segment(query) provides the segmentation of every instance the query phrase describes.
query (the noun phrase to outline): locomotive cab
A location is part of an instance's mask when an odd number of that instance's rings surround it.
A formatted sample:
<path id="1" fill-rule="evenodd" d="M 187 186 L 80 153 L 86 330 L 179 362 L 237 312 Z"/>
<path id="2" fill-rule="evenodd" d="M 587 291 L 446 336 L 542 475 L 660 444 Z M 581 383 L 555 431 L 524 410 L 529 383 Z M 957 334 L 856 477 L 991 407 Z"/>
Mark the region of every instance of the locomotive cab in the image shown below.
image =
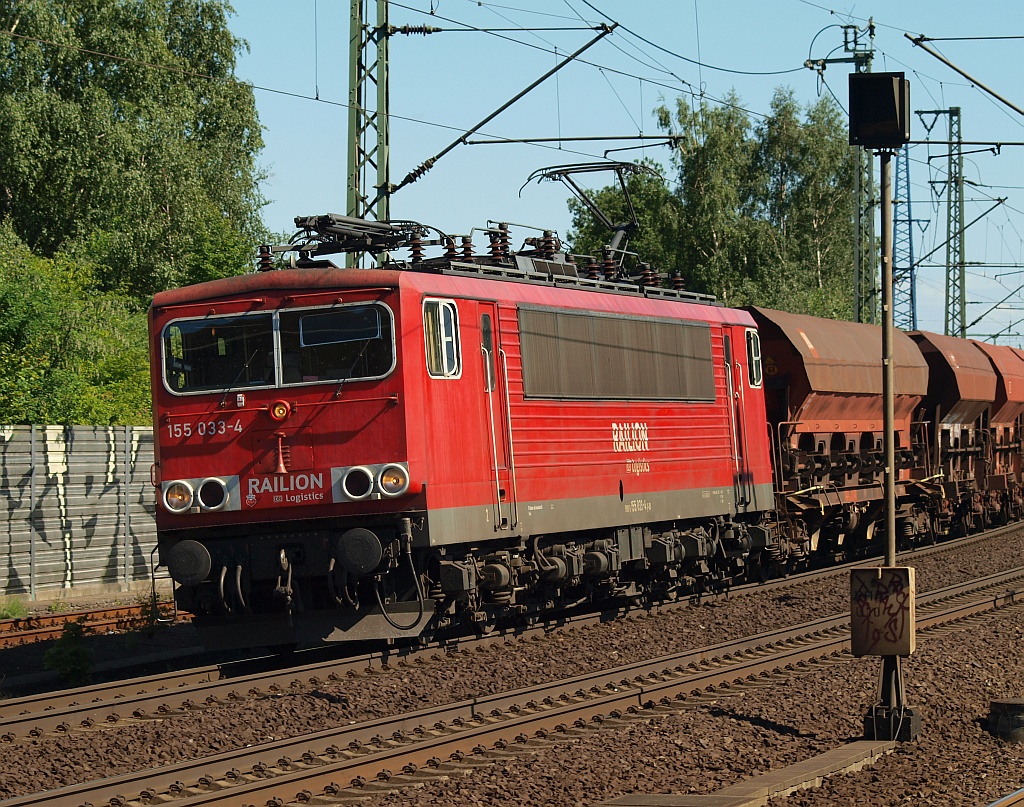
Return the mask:
<path id="1" fill-rule="evenodd" d="M 394 273 L 365 272 L 323 268 L 316 277 L 323 289 L 310 289 L 308 270 L 296 269 L 242 276 L 158 295 L 151 310 L 158 486 L 157 518 L 161 561 L 175 581 L 178 606 L 193 613 L 200 629 L 235 631 L 249 619 L 260 623 L 267 644 L 322 641 L 338 628 L 335 610 L 376 609 L 380 622 L 373 634 L 395 632 L 388 619 L 407 629 L 426 617 L 417 577 L 408 569 L 413 519 L 424 511 L 422 487 L 414 478 L 407 435 L 399 330 L 402 326 Z M 331 612 L 331 619 L 295 621 L 295 613 Z M 259 617 L 269 613 L 281 618 L 269 623 Z M 232 636 L 211 639 L 223 646 Z"/>

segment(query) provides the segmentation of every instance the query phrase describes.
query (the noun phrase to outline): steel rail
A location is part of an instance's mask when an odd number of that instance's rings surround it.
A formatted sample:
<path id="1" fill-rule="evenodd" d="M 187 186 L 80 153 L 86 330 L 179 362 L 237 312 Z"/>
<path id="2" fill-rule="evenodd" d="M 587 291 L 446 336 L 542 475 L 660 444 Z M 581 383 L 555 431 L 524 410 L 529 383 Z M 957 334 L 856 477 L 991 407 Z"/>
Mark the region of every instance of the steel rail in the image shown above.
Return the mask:
<path id="1" fill-rule="evenodd" d="M 88 631 L 97 632 L 115 631 L 122 632 L 137 629 L 147 624 L 143 606 L 139 605 L 65 612 L 57 614 L 44 614 L 0 620 L 0 649 L 55 639 L 61 637 L 65 624 L 82 621 Z"/>
<path id="2" fill-rule="evenodd" d="M 485 742 L 524 742 L 530 737 L 568 730 L 568 721 L 577 726 L 640 710 L 669 706 L 698 689 L 729 688 L 748 682 L 752 686 L 771 685 L 779 669 L 849 652 L 848 617 L 838 616 L 818 620 L 801 627 L 763 633 L 742 642 L 689 651 L 579 677 L 348 726 L 165 767 L 133 773 L 0 802 L 0 807 L 26 807 L 43 803 L 57 807 L 79 807 L 84 804 L 122 804 L 135 799 L 122 794 L 135 790 L 142 801 L 165 796 L 181 807 L 254 799 L 259 802 L 293 787 L 297 801 L 310 798 L 311 788 L 332 793 L 349 786 L 336 783 L 390 778 L 394 770 L 411 772 L 472 750 L 482 754 Z M 1005 590 L 1006 584 L 1024 579 L 1024 569 L 1016 569 L 919 597 L 918 630 L 923 630 L 1018 602 L 1018 592 Z"/>
<path id="3" fill-rule="evenodd" d="M 1009 794 L 988 805 L 988 807 L 1017 807 L 1017 805 L 1024 805 L 1024 788 Z"/>

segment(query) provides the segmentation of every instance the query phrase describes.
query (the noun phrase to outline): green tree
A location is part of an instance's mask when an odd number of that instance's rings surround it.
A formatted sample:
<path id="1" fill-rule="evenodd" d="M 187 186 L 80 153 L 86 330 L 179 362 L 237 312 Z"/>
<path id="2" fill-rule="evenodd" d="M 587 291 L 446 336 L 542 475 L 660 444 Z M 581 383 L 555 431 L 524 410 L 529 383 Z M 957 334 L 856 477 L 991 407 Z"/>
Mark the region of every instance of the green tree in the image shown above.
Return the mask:
<path id="1" fill-rule="evenodd" d="M 251 245 L 261 241 L 258 155 L 263 143 L 251 88 L 234 80 L 235 55 L 244 44 L 226 28 L 231 6 L 222 0 L 21 0 L 0 9 L 0 43 L 6 56 L 0 68 L 0 219 L 9 219 L 22 240 L 38 255 L 52 258 L 61 253 L 94 264 L 98 287 L 142 299 L 163 288 L 237 273 L 251 264 Z"/>
<path id="2" fill-rule="evenodd" d="M 140 425 L 150 422 L 150 400 L 145 306 L 133 299 L 98 289 L 90 267 L 63 257 L 49 259 L 36 256 L 14 235 L 9 222 L 0 223 L 0 424 L 51 424 Z"/>
<path id="3" fill-rule="evenodd" d="M 724 105 L 712 106 L 703 101 L 699 107 L 692 107 L 682 98 L 677 99 L 674 118 L 664 106 L 657 111 L 660 127 L 676 139 L 671 161 L 677 173 L 677 191 L 683 211 L 678 239 L 684 276 L 692 290 L 715 294 L 726 305 L 738 305 L 747 302 L 755 286 L 760 265 L 757 254 L 762 248 L 764 228 L 756 226 L 757 220 L 744 215 L 744 202 L 750 195 L 751 125 L 749 117 L 735 96 L 729 96 Z"/>
<path id="4" fill-rule="evenodd" d="M 849 147 L 841 114 L 833 102 L 823 99 L 803 112 L 789 90 L 777 90 L 768 116 L 755 122 L 733 94 L 722 104 L 692 105 L 680 97 L 673 108 L 656 109 L 660 128 L 674 139 L 671 165 L 675 181 L 664 183 L 642 174 L 629 184 L 642 227 L 630 246 L 663 269 L 680 271 L 688 289 L 713 294 L 726 305 L 754 304 L 831 317 L 849 318 L 852 314 L 852 238 L 854 153 Z M 578 252 L 598 253 L 608 237 L 579 202 L 572 201 L 573 229 L 569 236 Z M 596 192 L 604 207 L 622 214 L 625 208 L 617 188 L 611 187 Z"/>

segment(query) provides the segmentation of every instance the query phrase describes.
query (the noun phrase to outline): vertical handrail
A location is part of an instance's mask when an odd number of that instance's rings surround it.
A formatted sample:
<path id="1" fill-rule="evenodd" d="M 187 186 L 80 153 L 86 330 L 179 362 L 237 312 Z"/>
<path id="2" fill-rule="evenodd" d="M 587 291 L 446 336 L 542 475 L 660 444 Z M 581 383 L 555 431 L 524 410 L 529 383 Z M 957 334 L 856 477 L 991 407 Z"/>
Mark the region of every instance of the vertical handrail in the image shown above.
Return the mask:
<path id="1" fill-rule="evenodd" d="M 802 424 L 802 421 L 781 421 L 777 426 L 778 435 L 777 444 L 777 464 L 776 469 L 778 480 L 778 490 L 780 493 L 784 491 L 786 478 L 784 474 L 782 465 L 783 457 L 783 427 L 794 427 Z"/>
<path id="2" fill-rule="evenodd" d="M 747 431 L 747 417 L 745 393 L 746 387 L 743 371 L 743 365 L 739 362 L 735 362 L 735 370 L 739 377 L 737 381 L 739 393 L 738 397 L 739 413 L 739 432 L 738 437 L 740 444 L 739 455 L 741 459 L 741 471 L 743 479 L 743 506 L 748 506 L 752 503 L 754 487 L 749 468 L 748 458 L 750 449 Z M 749 363 L 749 354 L 746 359 Z"/>
<path id="3" fill-rule="evenodd" d="M 504 350 L 499 347 L 498 352 L 501 358 L 504 381 L 504 394 L 506 426 L 507 450 L 509 460 L 508 464 L 511 492 L 511 510 L 513 518 L 511 528 L 518 527 L 518 499 L 514 457 L 512 423 L 509 390 L 509 380 L 507 364 L 507 356 Z"/>
<path id="4" fill-rule="evenodd" d="M 740 485 L 740 469 L 737 444 L 736 404 L 735 395 L 731 337 L 727 334 L 723 334 L 723 342 L 726 376 L 727 407 L 729 419 L 730 450 L 733 467 L 734 506 L 738 510 L 742 497 Z"/>
<path id="5" fill-rule="evenodd" d="M 29 592 L 31 601 L 36 599 L 37 536 L 36 519 L 36 514 L 40 509 L 37 505 L 38 488 L 36 478 L 38 462 L 37 435 L 37 427 L 33 424 L 30 428 L 30 496 L 29 525 L 30 547 Z"/>
<path id="6" fill-rule="evenodd" d="M 483 358 L 489 420 L 491 435 L 491 455 L 494 466 L 494 499 L 495 505 L 493 509 L 495 517 L 494 530 L 500 530 L 504 521 L 501 510 L 501 500 L 499 470 L 499 465 L 497 453 L 496 432 L 494 421 L 493 394 L 496 385 L 491 377 L 491 370 L 488 358 L 489 351 L 485 345 L 481 345 L 481 353 Z"/>

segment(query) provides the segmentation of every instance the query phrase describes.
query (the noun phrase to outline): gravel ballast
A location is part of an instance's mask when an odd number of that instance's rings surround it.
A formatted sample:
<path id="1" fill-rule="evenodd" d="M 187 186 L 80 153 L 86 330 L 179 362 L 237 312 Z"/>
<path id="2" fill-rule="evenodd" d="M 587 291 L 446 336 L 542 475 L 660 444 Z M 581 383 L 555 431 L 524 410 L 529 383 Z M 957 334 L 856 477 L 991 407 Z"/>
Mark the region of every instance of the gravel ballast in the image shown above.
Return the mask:
<path id="1" fill-rule="evenodd" d="M 525 641 L 483 652 L 459 653 L 442 663 L 321 685 L 316 691 L 276 694 L 210 709 L 195 714 L 19 741 L 4 747 L 5 765 L 0 773 L 0 799 L 334 727 L 341 733 L 352 722 L 520 687 L 688 648 L 709 645 L 848 610 L 848 578 L 842 577 L 734 598 L 721 597 L 693 607 L 571 631 L 537 642 Z M 680 714 L 632 719 L 614 729 L 589 732 L 491 764 L 466 775 L 371 799 L 373 804 L 491 804 L 562 805 L 591 804 L 628 792 L 709 793 L 762 771 L 774 770 L 862 736 L 862 718 L 875 693 L 878 660 L 860 659 L 814 671 L 770 689 L 754 690 L 683 710 Z M 907 662 L 908 701 L 922 713 L 923 735 L 859 774 L 831 778 L 821 790 L 791 796 L 785 804 L 985 804 L 1024 785 L 1023 750 L 990 737 L 985 723 L 991 699 L 1024 697 L 1024 617 L 1009 609 L 977 628 L 919 642 L 918 653 Z M 919 592 L 1017 565 L 1024 554 L 1024 539 L 1017 535 L 916 561 Z"/>

